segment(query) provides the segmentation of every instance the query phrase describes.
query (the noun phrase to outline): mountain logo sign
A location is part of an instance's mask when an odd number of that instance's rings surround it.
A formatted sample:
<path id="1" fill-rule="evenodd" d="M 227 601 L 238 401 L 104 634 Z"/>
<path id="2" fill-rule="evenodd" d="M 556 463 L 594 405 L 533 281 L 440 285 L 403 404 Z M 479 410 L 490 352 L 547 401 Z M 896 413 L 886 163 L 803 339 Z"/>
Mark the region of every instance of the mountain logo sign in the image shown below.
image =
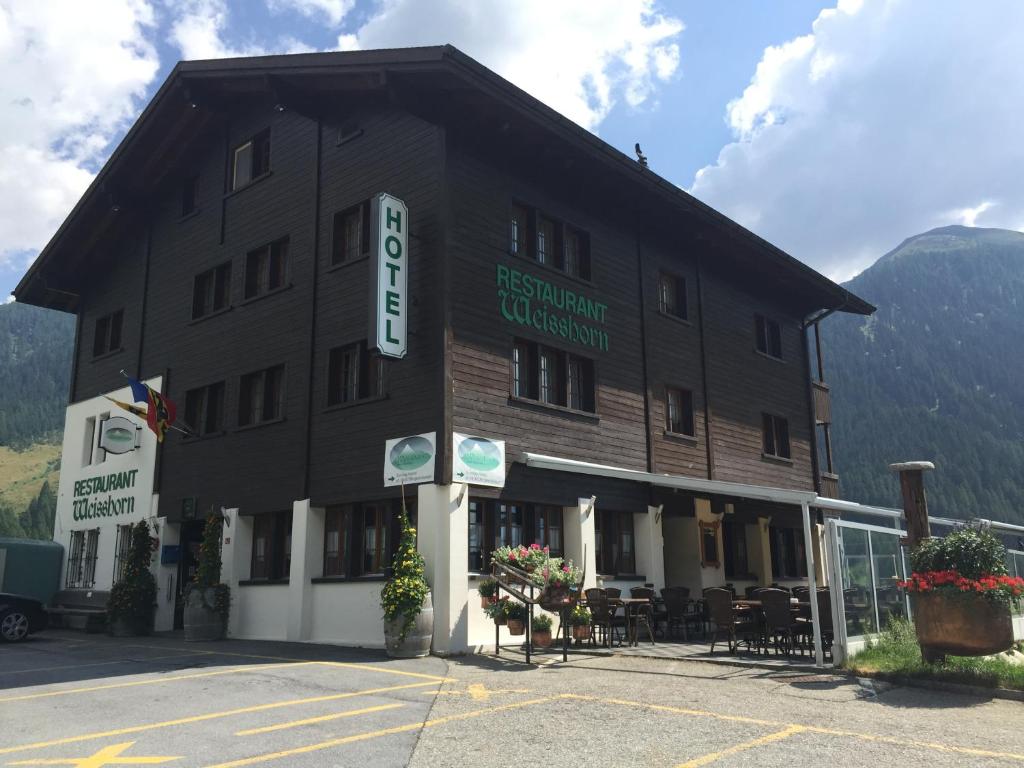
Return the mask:
<path id="1" fill-rule="evenodd" d="M 434 471 L 436 452 L 436 432 L 387 440 L 385 448 L 384 478 L 384 487 L 390 487 L 402 485 L 434 482 Z"/>

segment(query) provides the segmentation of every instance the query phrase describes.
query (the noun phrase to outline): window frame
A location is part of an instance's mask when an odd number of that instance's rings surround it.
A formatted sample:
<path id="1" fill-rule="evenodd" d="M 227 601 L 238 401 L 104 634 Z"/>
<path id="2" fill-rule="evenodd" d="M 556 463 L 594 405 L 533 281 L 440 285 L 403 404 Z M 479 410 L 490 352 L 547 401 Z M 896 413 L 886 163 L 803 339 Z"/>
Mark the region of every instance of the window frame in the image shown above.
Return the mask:
<path id="1" fill-rule="evenodd" d="M 470 573 L 487 573 L 490 569 L 490 556 L 493 550 L 501 546 L 529 546 L 533 543 L 549 547 L 551 556 L 563 556 L 565 544 L 565 512 L 562 506 L 482 497 L 469 497 L 467 513 L 469 525 L 467 535 L 468 568 Z M 557 532 L 557 547 L 550 539 L 552 532 Z M 538 511 L 549 513 L 547 517 L 539 516 Z"/>
<path id="2" fill-rule="evenodd" d="M 290 236 L 284 236 L 249 250 L 246 254 L 243 281 L 243 301 L 250 301 L 271 294 L 288 287 L 290 273 L 289 264 Z M 277 282 L 271 286 L 271 281 L 276 277 Z M 274 269 L 275 258 L 279 267 Z"/>
<path id="3" fill-rule="evenodd" d="M 688 389 L 671 385 L 665 385 L 665 431 L 670 434 L 696 438 L 696 422 L 693 391 Z M 672 395 L 679 395 L 679 408 L 682 412 L 680 420 L 673 420 Z"/>
<path id="4" fill-rule="evenodd" d="M 792 445 L 788 419 L 766 412 L 762 412 L 762 454 L 766 457 L 792 461 Z"/>
<path id="5" fill-rule="evenodd" d="M 292 529 L 293 523 L 292 510 L 276 510 L 253 515 L 253 531 L 250 558 L 250 567 L 249 582 L 285 583 L 289 581 L 292 550 Z M 266 564 L 261 573 L 257 573 L 257 542 L 261 539 L 267 540 L 266 554 L 260 558 Z"/>
<path id="6" fill-rule="evenodd" d="M 370 244 L 370 203 L 367 199 L 357 204 L 335 212 L 332 218 L 332 235 L 330 255 L 330 263 L 331 267 L 352 263 L 369 256 Z M 359 245 L 357 253 L 351 255 L 346 240 L 346 232 L 343 225 L 346 219 L 356 215 L 359 220 Z"/>
<path id="7" fill-rule="evenodd" d="M 794 527 L 769 525 L 769 533 L 770 555 L 773 578 L 789 580 L 803 579 L 807 578 L 807 570 L 806 553 L 804 549 L 803 531 Z"/>
<path id="8" fill-rule="evenodd" d="M 120 308 L 95 319 L 92 356 L 94 359 L 123 350 L 123 323 L 124 309 Z"/>
<path id="9" fill-rule="evenodd" d="M 608 510 L 596 509 L 595 513 L 595 568 L 598 575 L 616 577 L 636 577 L 636 546 L 635 523 L 632 513 L 619 510 Z M 623 542 L 629 539 L 629 554 L 625 556 Z M 622 563 L 623 557 L 628 558 Z M 628 520 L 628 525 L 623 522 Z"/>
<path id="10" fill-rule="evenodd" d="M 783 361 L 782 326 L 780 322 L 763 314 L 755 313 L 755 350 L 761 354 L 776 360 Z"/>
<path id="11" fill-rule="evenodd" d="M 514 200 L 510 204 L 508 220 L 508 251 L 511 256 L 527 259 L 541 266 L 589 283 L 592 279 L 591 239 L 588 231 L 533 206 Z M 568 242 L 576 242 L 577 248 L 571 259 L 568 250 Z"/>
<path id="12" fill-rule="evenodd" d="M 203 437 L 225 433 L 225 424 L 226 382 L 222 380 L 187 390 L 185 396 L 184 422 L 193 433 L 185 437 Z M 218 406 L 211 411 L 210 402 L 216 402 Z"/>
<path id="13" fill-rule="evenodd" d="M 658 282 L 658 310 L 660 314 L 680 320 L 689 322 L 688 309 L 687 281 L 685 277 L 665 270 L 660 270 Z M 667 289 L 671 285 L 671 298 L 668 294 Z"/>
<path id="14" fill-rule="evenodd" d="M 326 407 L 331 408 L 340 407 L 380 399 L 386 396 L 386 374 L 387 368 L 384 357 L 368 347 L 368 343 L 366 339 L 332 348 L 328 351 L 326 394 Z M 354 355 L 357 363 L 354 369 L 354 384 L 355 396 L 348 396 L 348 387 L 343 385 L 348 377 L 343 375 L 343 364 L 345 356 Z"/>
<path id="15" fill-rule="evenodd" d="M 512 347 L 509 359 L 509 389 L 511 398 L 533 402 L 546 407 L 552 407 L 589 415 L 597 415 L 597 386 L 596 363 L 593 359 L 551 346 L 516 336 L 512 341 Z M 580 407 L 572 406 L 574 401 L 578 402 Z"/>
<path id="16" fill-rule="evenodd" d="M 738 580 L 746 580 L 750 578 L 749 557 L 746 538 L 746 524 L 735 520 L 723 519 L 721 528 L 724 558 L 724 570 L 726 578 Z"/>
<path id="17" fill-rule="evenodd" d="M 325 521 L 321 575 L 313 581 L 337 581 L 384 578 L 389 570 L 401 536 L 401 516 L 402 500 L 398 498 L 376 500 L 329 505 L 325 511 Z M 366 520 L 368 512 L 373 514 L 376 546 L 374 554 L 377 570 L 366 570 Z M 334 530 L 338 530 L 339 546 L 338 555 L 333 567 L 329 567 L 328 537 Z M 416 500 L 407 500 L 406 507 L 411 524 L 415 527 L 416 515 Z M 332 526 L 331 522 L 337 522 L 337 527 Z"/>
<path id="18" fill-rule="evenodd" d="M 232 308 L 232 263 L 230 259 L 195 275 L 193 283 L 192 320 L 198 320 Z M 210 306 L 206 308 L 208 299 Z"/>
<path id="19" fill-rule="evenodd" d="M 248 186 L 269 174 L 271 170 L 271 127 L 266 127 L 235 146 L 232 150 L 229 171 L 229 193 L 237 191 Z M 243 179 L 239 177 L 240 159 L 240 153 L 248 149 L 248 155 L 241 155 L 243 162 L 241 167 L 246 167 L 246 172 Z"/>
<path id="20" fill-rule="evenodd" d="M 239 376 L 238 418 L 237 423 L 239 428 L 251 427 L 283 420 L 284 416 L 285 390 L 285 364 L 280 364 Z M 263 402 L 259 418 L 253 418 L 252 403 L 252 393 L 246 394 L 246 383 L 258 381 L 255 377 L 260 377 L 259 392 L 259 397 Z M 276 399 L 269 393 L 266 386 L 268 374 L 272 374 L 278 378 L 278 385 Z M 269 416 L 266 415 L 267 405 L 272 400 L 276 401 L 276 412 Z M 248 412 L 248 417 L 243 418 L 244 412 Z"/>

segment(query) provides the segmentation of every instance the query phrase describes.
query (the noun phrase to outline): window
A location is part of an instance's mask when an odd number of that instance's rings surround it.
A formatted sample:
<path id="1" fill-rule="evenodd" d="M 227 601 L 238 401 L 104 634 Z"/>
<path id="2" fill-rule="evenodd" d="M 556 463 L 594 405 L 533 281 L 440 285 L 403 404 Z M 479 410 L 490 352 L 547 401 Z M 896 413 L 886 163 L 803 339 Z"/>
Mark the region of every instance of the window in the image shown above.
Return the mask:
<path id="1" fill-rule="evenodd" d="M 231 262 L 226 262 L 195 276 L 194 283 L 192 317 L 197 319 L 230 306 L 231 275 Z"/>
<path id="2" fill-rule="evenodd" d="M 245 298 L 249 299 L 283 287 L 285 283 L 286 265 L 288 245 L 288 239 L 284 238 L 249 252 L 246 259 L 245 289 L 244 294 Z"/>
<path id="3" fill-rule="evenodd" d="M 791 458 L 788 424 L 787 419 L 768 414 L 762 414 L 763 420 L 763 448 L 764 454 L 787 459 Z"/>
<path id="4" fill-rule="evenodd" d="M 563 223 L 520 204 L 512 204 L 510 216 L 510 253 L 555 268 L 575 277 L 587 280 L 591 279 L 590 243 L 589 235 L 582 230 Z"/>
<path id="5" fill-rule="evenodd" d="M 223 381 L 186 391 L 185 406 L 185 421 L 193 434 L 197 436 L 220 433 L 224 431 L 224 402 L 225 386 Z"/>
<path id="6" fill-rule="evenodd" d="M 392 499 L 384 501 L 352 503 L 327 507 L 325 521 L 323 576 L 328 577 L 354 578 L 362 576 L 383 574 L 390 566 L 400 534 L 401 499 Z M 414 501 L 407 501 L 406 505 L 411 524 L 415 526 L 416 509 Z"/>
<path id="7" fill-rule="evenodd" d="M 633 513 L 602 510 L 597 510 L 595 520 L 595 561 L 598 573 L 612 575 L 618 574 L 631 575 L 636 571 L 635 559 Z"/>
<path id="8" fill-rule="evenodd" d="M 693 401 L 692 391 L 670 387 L 666 387 L 666 431 L 673 433 L 695 436 Z"/>
<path id="9" fill-rule="evenodd" d="M 199 176 L 191 176 L 183 180 L 182 184 L 181 207 L 181 216 L 184 217 L 198 210 L 197 206 L 198 188 Z"/>
<path id="10" fill-rule="evenodd" d="M 807 578 L 806 554 L 802 530 L 769 526 L 769 533 L 773 576 L 777 578 Z"/>
<path id="11" fill-rule="evenodd" d="M 91 588 L 95 582 L 95 570 L 98 546 L 99 528 L 95 529 L 72 531 L 69 546 L 69 557 L 67 567 L 65 584 L 67 588 Z"/>
<path id="12" fill-rule="evenodd" d="M 289 578 L 291 557 L 292 511 L 288 510 L 255 515 L 253 521 L 253 535 L 250 580 L 283 580 Z"/>
<path id="13" fill-rule="evenodd" d="M 113 583 L 118 583 L 122 581 L 124 577 L 127 564 L 129 560 L 132 544 L 132 525 L 118 525 L 116 528 L 115 551 L 113 578 Z"/>
<path id="14" fill-rule="evenodd" d="M 484 572 L 489 569 L 491 552 L 498 547 L 536 544 L 549 547 L 551 556 L 563 556 L 563 509 L 557 506 L 469 498 L 469 529 L 468 533 L 469 565 L 470 572 Z"/>
<path id="15" fill-rule="evenodd" d="M 747 579 L 750 575 L 747 554 L 746 525 L 730 520 L 724 520 L 722 524 L 725 574 L 727 578 L 736 579 Z"/>
<path id="16" fill-rule="evenodd" d="M 778 323 L 761 315 L 755 315 L 756 335 L 756 347 L 759 352 L 782 360 L 782 348 L 780 327 Z"/>
<path id="17" fill-rule="evenodd" d="M 120 350 L 122 345 L 123 310 L 118 310 L 96 320 L 93 350 L 94 357 Z"/>
<path id="18" fill-rule="evenodd" d="M 573 354 L 521 339 L 515 339 L 513 345 L 511 367 L 511 391 L 513 396 L 589 412 L 595 412 L 596 391 L 593 361 Z"/>
<path id="19" fill-rule="evenodd" d="M 357 343 L 333 349 L 329 352 L 328 371 L 328 405 L 331 406 L 383 395 L 383 376 L 384 360 L 379 355 L 369 352 L 365 340 Z"/>
<path id="20" fill-rule="evenodd" d="M 711 522 L 702 520 L 698 523 L 702 567 L 713 567 L 717 568 L 720 564 L 719 557 L 718 537 L 719 521 Z"/>
<path id="21" fill-rule="evenodd" d="M 284 366 L 276 366 L 264 370 L 241 376 L 240 389 L 238 425 L 243 426 L 253 425 L 274 420 L 282 417 L 283 385 Z"/>
<path id="22" fill-rule="evenodd" d="M 687 305 L 686 282 L 683 278 L 665 273 L 661 273 L 659 277 L 659 312 L 683 319 L 687 319 Z"/>
<path id="23" fill-rule="evenodd" d="M 232 157 L 231 182 L 231 190 L 239 189 L 270 171 L 270 130 L 266 129 L 235 148 Z"/>
<path id="24" fill-rule="evenodd" d="M 331 262 L 334 265 L 357 259 L 369 253 L 370 229 L 369 217 L 370 207 L 366 201 L 358 205 L 334 214 L 333 226 Z"/>

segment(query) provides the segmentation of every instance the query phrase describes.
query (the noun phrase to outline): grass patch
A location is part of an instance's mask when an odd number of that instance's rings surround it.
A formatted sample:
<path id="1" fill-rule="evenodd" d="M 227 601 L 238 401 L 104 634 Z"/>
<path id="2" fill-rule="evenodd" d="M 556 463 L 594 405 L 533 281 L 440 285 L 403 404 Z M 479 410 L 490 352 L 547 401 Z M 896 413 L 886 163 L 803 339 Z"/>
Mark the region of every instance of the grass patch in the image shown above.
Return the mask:
<path id="1" fill-rule="evenodd" d="M 15 450 L 6 446 L 0 446 L 0 504 L 7 504 L 19 514 L 37 496 L 44 481 L 48 481 L 56 494 L 59 478 L 59 463 L 62 448 L 61 444 L 37 443 L 23 450 Z"/>
<path id="2" fill-rule="evenodd" d="M 913 626 L 908 620 L 893 620 L 879 638 L 846 662 L 845 667 L 856 674 L 873 675 L 879 674 L 898 679 L 937 681 L 993 688 L 1024 690 L 1024 665 L 1014 663 L 1001 657 L 987 658 L 948 656 L 943 664 L 927 664 L 922 658 Z"/>

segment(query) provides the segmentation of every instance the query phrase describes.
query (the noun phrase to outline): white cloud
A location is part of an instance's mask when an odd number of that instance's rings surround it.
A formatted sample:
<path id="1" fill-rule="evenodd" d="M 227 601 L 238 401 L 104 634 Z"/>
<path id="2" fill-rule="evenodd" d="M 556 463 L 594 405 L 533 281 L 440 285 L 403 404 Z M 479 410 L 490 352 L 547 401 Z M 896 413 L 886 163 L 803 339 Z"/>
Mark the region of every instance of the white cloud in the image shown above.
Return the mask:
<path id="1" fill-rule="evenodd" d="M 176 0 L 167 6 L 173 15 L 168 36 L 171 43 L 176 46 L 185 60 L 195 60 L 264 55 L 268 51 L 261 46 L 253 44 L 237 47 L 229 45 L 223 39 L 229 25 L 229 14 L 225 0 Z"/>
<path id="2" fill-rule="evenodd" d="M 1024 187 L 1019 183 L 1024 156 L 1019 127 L 1024 121 L 1024 68 L 1019 41 L 1024 33 L 1024 4 L 1011 0 L 966 4 L 943 0 L 871 0 L 843 3 L 820 14 L 810 34 L 766 50 L 747 89 L 727 107 L 727 120 L 737 138 L 722 149 L 716 162 L 697 173 L 691 192 L 796 256 L 838 279 L 851 276 L 908 236 L 953 222 L 1017 228 L 1024 219 Z"/>
<path id="3" fill-rule="evenodd" d="M 157 56 L 144 35 L 154 22 L 153 8 L 143 0 L 97 0 L 93 2 L 49 4 L 30 0 L 0 0 L 0 102 L 5 110 L 0 126 L 0 267 L 19 269 L 45 244 L 87 186 L 115 136 L 129 124 L 157 70 Z"/>
<path id="4" fill-rule="evenodd" d="M 345 16 L 355 6 L 355 0 L 267 0 L 267 6 L 273 12 L 278 13 L 288 10 L 294 10 L 313 19 L 323 19 L 327 21 L 333 26 L 339 26 Z"/>
<path id="5" fill-rule="evenodd" d="M 522 0 L 512 3 L 495 0 L 478 0 L 469 4 L 460 0 L 383 0 L 375 14 L 354 33 L 339 35 L 338 47 L 347 50 L 450 43 L 586 128 L 594 130 L 620 99 L 635 108 L 649 100 L 658 84 L 672 78 L 679 65 L 678 37 L 683 28 L 682 21 L 656 11 L 653 0 Z"/>

